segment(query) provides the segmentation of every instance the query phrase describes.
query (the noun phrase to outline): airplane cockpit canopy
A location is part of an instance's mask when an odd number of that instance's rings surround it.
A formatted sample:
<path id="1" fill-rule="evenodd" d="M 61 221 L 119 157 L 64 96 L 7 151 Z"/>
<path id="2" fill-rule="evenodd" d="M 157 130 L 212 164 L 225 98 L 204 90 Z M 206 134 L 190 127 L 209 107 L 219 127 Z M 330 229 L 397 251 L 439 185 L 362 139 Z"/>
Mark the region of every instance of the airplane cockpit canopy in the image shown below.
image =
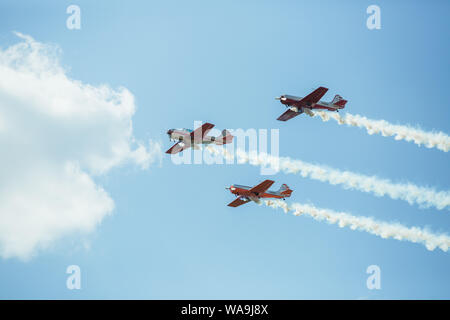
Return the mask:
<path id="1" fill-rule="evenodd" d="M 185 128 L 178 128 L 175 130 L 190 132 L 188 133 L 193 132 L 193 130 Z"/>

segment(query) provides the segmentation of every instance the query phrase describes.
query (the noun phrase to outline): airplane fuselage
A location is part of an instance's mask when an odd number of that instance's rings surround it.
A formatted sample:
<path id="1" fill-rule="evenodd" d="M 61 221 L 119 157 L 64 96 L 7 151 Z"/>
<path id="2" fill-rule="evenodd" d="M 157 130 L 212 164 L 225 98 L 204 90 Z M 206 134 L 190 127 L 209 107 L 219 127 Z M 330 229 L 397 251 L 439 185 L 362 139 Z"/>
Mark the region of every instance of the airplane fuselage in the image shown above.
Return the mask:
<path id="1" fill-rule="evenodd" d="M 187 129 L 169 129 L 167 132 L 168 135 L 170 140 L 178 142 L 188 141 L 192 143 L 199 144 L 210 144 L 215 142 L 216 138 L 212 136 L 204 136 L 203 139 L 200 135 L 199 137 L 191 136 L 191 130 Z"/>
<path id="2" fill-rule="evenodd" d="M 286 107 L 290 107 L 293 111 L 300 112 L 301 108 L 316 109 L 322 109 L 332 111 L 336 111 L 345 107 L 343 106 L 336 105 L 330 102 L 320 101 L 316 103 L 308 104 L 310 103 L 303 103 L 300 101 L 304 98 L 290 95 L 282 95 L 279 99 Z"/>
<path id="3" fill-rule="evenodd" d="M 227 189 L 236 196 L 235 200 L 228 204 L 228 206 L 233 207 L 237 207 L 251 201 L 258 203 L 260 203 L 262 198 L 267 198 L 284 199 L 291 196 L 293 191 L 285 184 L 283 184 L 278 191 L 270 191 L 268 190 L 274 182 L 273 180 L 266 180 L 253 187 L 246 186 L 240 185 L 232 185 Z"/>
<path id="4" fill-rule="evenodd" d="M 232 185 L 229 189 L 231 193 L 232 193 L 237 196 L 246 197 L 254 201 L 256 201 L 253 199 L 266 198 L 272 198 L 283 199 L 287 196 L 280 193 L 282 192 L 271 191 L 267 191 L 263 193 L 256 193 L 249 191 L 252 188 L 248 186 L 238 185 Z"/>

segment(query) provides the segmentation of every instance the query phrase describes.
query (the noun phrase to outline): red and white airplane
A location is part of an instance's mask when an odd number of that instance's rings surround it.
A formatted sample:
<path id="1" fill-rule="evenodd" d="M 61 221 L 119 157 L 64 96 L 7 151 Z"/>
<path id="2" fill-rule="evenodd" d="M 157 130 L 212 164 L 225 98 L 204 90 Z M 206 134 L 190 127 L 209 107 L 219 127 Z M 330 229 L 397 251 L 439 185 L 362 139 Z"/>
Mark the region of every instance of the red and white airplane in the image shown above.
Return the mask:
<path id="1" fill-rule="evenodd" d="M 177 142 L 176 144 L 166 151 L 166 153 L 171 154 L 175 154 L 180 152 L 191 147 L 196 150 L 200 149 L 198 144 L 213 144 L 221 145 L 231 143 L 234 137 L 226 130 L 222 130 L 222 135 L 217 137 L 209 136 L 206 134 L 215 126 L 210 123 L 205 123 L 200 127 L 194 130 L 186 129 L 185 128 L 179 129 L 169 129 L 167 132 L 170 140 Z"/>
<path id="2" fill-rule="evenodd" d="M 237 207 L 246 203 L 253 201 L 260 204 L 260 198 L 271 198 L 284 199 L 291 196 L 292 190 L 285 184 L 282 185 L 278 191 L 268 191 L 269 187 L 275 182 L 271 180 L 266 180 L 261 183 L 253 187 L 246 186 L 240 185 L 233 185 L 228 188 L 237 198 L 232 202 L 227 205 L 233 207 Z"/>
<path id="3" fill-rule="evenodd" d="M 323 109 L 331 111 L 337 111 L 344 108 L 347 101 L 343 99 L 340 95 L 336 95 L 331 102 L 325 102 L 320 100 L 325 94 L 329 90 L 324 87 L 320 87 L 305 97 L 299 97 L 288 95 L 283 95 L 279 97 L 275 98 L 287 107 L 289 108 L 286 112 L 281 115 L 277 120 L 284 121 L 291 119 L 300 114 L 304 112 L 310 116 L 314 116 L 313 109 Z"/>

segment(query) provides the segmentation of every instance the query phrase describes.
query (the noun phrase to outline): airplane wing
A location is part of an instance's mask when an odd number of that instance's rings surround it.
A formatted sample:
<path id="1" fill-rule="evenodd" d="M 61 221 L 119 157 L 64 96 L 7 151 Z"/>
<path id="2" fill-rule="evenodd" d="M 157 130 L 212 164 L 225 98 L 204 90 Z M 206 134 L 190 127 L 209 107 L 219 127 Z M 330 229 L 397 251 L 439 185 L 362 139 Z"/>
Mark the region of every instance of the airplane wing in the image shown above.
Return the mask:
<path id="1" fill-rule="evenodd" d="M 210 123 L 205 123 L 200 127 L 191 132 L 191 137 L 199 139 L 197 138 L 199 138 L 202 140 L 205 135 L 214 127 L 214 125 Z"/>
<path id="2" fill-rule="evenodd" d="M 258 194 L 265 193 L 263 192 L 267 191 L 274 182 L 275 181 L 270 180 L 266 180 L 261 183 L 255 186 L 248 191 L 254 193 Z"/>
<path id="3" fill-rule="evenodd" d="M 237 207 L 246 203 L 250 202 L 250 200 L 246 198 L 243 198 L 239 197 L 233 201 L 232 202 L 228 204 L 228 206 L 233 207 Z"/>
<path id="4" fill-rule="evenodd" d="M 180 142 L 179 142 L 174 145 L 168 150 L 165 152 L 168 154 L 175 154 L 180 152 L 191 147 L 191 144 L 188 142 L 186 141 L 181 144 Z"/>
<path id="5" fill-rule="evenodd" d="M 323 87 L 319 87 L 319 88 L 315 90 L 311 93 L 298 102 L 302 104 L 305 103 L 310 104 L 317 103 L 325 94 L 328 90 L 328 88 Z"/>
<path id="6" fill-rule="evenodd" d="M 278 117 L 277 120 L 284 121 L 286 121 L 293 118 L 302 113 L 302 111 L 298 112 L 296 112 L 290 109 L 288 109 L 288 110 Z"/>

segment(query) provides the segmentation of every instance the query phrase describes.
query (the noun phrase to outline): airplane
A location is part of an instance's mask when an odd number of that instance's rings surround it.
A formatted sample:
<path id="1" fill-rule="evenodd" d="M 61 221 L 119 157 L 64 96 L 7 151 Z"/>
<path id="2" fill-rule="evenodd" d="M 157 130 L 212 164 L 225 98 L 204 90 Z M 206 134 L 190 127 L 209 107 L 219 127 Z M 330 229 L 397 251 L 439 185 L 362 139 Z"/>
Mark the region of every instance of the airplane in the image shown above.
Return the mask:
<path id="1" fill-rule="evenodd" d="M 278 191 L 268 191 L 269 187 L 275 182 L 271 180 L 266 180 L 261 183 L 253 187 L 251 187 L 240 185 L 233 185 L 227 189 L 238 198 L 227 205 L 233 207 L 237 207 L 246 203 L 253 201 L 260 204 L 260 198 L 274 198 L 281 199 L 285 200 L 286 197 L 290 197 L 293 191 L 285 184 L 282 185 Z"/>
<path id="2" fill-rule="evenodd" d="M 291 119 L 304 112 L 310 116 L 314 116 L 313 109 L 323 109 L 331 111 L 338 111 L 344 108 L 347 101 L 343 99 L 340 95 L 336 95 L 331 102 L 325 102 L 320 100 L 325 94 L 329 89 L 324 87 L 320 87 L 305 97 L 299 97 L 288 95 L 283 95 L 274 99 L 280 100 L 280 102 L 289 108 L 286 112 L 281 115 L 277 120 L 284 121 Z"/>
<path id="3" fill-rule="evenodd" d="M 171 141 L 178 142 L 165 152 L 168 154 L 175 154 L 187 149 L 191 147 L 196 150 L 200 149 L 198 144 L 213 144 L 221 145 L 231 143 L 234 137 L 226 130 L 223 130 L 221 135 L 217 137 L 209 136 L 206 134 L 215 126 L 210 123 L 206 123 L 194 130 L 184 128 L 180 129 L 169 129 L 167 132 Z"/>

